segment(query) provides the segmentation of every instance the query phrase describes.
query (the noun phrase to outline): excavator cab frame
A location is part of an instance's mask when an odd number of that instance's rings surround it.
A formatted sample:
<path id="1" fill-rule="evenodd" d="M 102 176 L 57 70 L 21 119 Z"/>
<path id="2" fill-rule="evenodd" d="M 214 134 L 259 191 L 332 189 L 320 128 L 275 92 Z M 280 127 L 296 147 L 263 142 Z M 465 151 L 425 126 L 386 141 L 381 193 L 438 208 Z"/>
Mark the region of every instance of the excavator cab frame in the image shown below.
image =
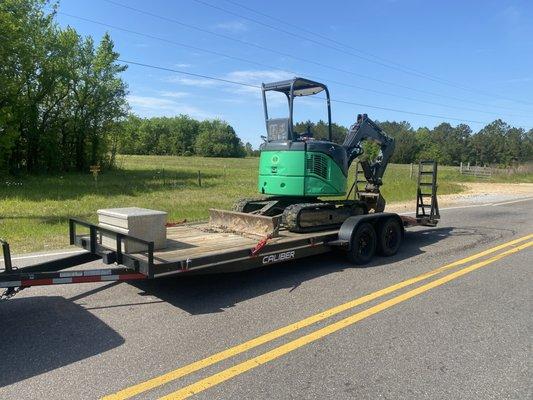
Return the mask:
<path id="1" fill-rule="evenodd" d="M 326 96 L 325 98 L 326 102 L 328 122 L 328 141 L 332 141 L 331 108 L 330 95 L 327 86 L 324 84 L 303 78 L 297 77 L 289 80 L 262 84 L 262 96 L 265 121 L 267 133 L 267 142 L 284 141 L 295 141 L 299 140 L 299 136 L 294 131 L 293 117 L 294 113 L 294 101 L 296 97 L 309 96 L 324 92 Z M 286 96 L 288 103 L 289 114 L 288 118 L 269 118 L 267 94 L 268 91 L 273 91 L 282 93 Z"/>

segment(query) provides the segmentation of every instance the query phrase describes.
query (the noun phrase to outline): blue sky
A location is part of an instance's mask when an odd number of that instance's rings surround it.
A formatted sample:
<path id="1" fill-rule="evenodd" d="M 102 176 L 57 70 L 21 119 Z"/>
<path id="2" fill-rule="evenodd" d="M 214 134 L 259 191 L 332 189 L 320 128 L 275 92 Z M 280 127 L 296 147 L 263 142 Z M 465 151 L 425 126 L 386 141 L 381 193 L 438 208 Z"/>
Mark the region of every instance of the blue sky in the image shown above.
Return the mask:
<path id="1" fill-rule="evenodd" d="M 533 1 L 429 1 L 425 0 L 349 1 L 167 0 L 111 0 L 61 0 L 58 18 L 60 25 L 71 25 L 84 35 L 92 35 L 97 41 L 108 30 L 122 59 L 257 85 L 298 75 L 315 79 L 327 84 L 334 99 L 361 104 L 357 105 L 335 102 L 331 105 L 333 121 L 349 126 L 357 113 L 367 113 L 376 120 L 407 120 L 414 126 L 433 126 L 443 121 L 458 124 L 453 118 L 477 121 L 468 123 L 474 130 L 499 117 L 516 126 L 533 128 Z M 229 84 L 132 65 L 123 75 L 129 86 L 129 101 L 133 112 L 143 116 L 187 114 L 199 119 L 221 118 L 229 122 L 243 140 L 258 145 L 264 130 L 263 113 L 259 89 Z M 303 99 L 296 106 L 296 118 L 317 120 L 325 117 L 323 102 Z M 151 36 L 147 37 L 78 19 L 65 13 Z M 274 115 L 280 116 L 285 114 L 282 102 L 273 101 Z M 374 108 L 370 106 L 441 116 L 446 118 L 424 116 Z M 124 4 L 144 11 L 148 14 L 121 7 L 111 2 Z M 252 10 L 284 20 L 286 24 L 252 12 Z M 273 29 L 235 14 L 250 18 L 279 29 Z M 187 24 L 213 33 L 201 32 L 182 25 Z M 216 5 L 217 9 L 201 3 Z"/>

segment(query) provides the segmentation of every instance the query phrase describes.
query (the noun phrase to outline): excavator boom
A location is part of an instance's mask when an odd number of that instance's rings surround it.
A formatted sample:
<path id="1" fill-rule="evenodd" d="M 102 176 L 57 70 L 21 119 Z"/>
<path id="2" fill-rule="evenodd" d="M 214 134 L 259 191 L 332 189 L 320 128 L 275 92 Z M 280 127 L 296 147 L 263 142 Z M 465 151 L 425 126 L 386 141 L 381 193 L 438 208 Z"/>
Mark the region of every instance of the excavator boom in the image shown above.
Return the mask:
<path id="1" fill-rule="evenodd" d="M 348 157 L 348 164 L 350 165 L 354 159 L 363 154 L 362 142 L 367 141 L 378 143 L 380 147 L 380 153 L 376 159 L 371 161 L 362 161 L 361 166 L 363 169 L 365 178 L 368 183 L 369 189 L 378 190 L 382 183 L 382 178 L 390 158 L 392 155 L 395 147 L 395 143 L 393 138 L 389 136 L 365 114 L 358 114 L 356 123 L 352 125 L 344 141 L 343 146 L 346 150 Z"/>

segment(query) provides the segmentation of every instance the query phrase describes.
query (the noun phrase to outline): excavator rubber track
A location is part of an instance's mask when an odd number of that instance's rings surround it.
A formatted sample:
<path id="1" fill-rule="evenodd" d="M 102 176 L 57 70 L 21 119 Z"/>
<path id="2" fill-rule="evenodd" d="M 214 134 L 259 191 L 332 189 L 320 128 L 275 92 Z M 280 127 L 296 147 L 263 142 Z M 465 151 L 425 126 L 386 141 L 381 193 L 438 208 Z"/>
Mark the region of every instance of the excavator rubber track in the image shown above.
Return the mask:
<path id="1" fill-rule="evenodd" d="M 301 233 L 319 231 L 338 228 L 349 217 L 368 213 L 368 209 L 363 202 L 353 201 L 342 201 L 338 202 L 301 203 L 288 206 L 282 214 L 282 226 L 292 232 Z"/>

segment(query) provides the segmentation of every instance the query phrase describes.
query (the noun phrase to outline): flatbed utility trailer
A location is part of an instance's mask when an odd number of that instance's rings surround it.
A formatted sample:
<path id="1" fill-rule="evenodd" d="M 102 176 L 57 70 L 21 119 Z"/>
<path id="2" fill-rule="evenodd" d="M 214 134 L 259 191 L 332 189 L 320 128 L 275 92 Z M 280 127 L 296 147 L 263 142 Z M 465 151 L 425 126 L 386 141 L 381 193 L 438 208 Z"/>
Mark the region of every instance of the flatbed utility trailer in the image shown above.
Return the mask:
<path id="1" fill-rule="evenodd" d="M 338 250 L 345 252 L 350 260 L 358 264 L 367 263 L 376 252 L 386 256 L 396 254 L 404 235 L 404 229 L 416 225 L 435 226 L 440 218 L 436 196 L 436 165 L 434 165 L 430 196 L 426 196 L 420 183 L 418 187 L 416 217 L 410 217 L 384 212 L 367 214 L 350 217 L 337 229 L 304 233 L 295 233 L 282 228 L 276 237 L 261 237 L 237 233 L 213 231 L 207 223 L 183 224 L 167 227 L 167 247 L 160 250 L 154 250 L 154 243 L 77 219 L 69 219 L 70 244 L 80 247 L 86 251 L 74 255 L 21 268 L 15 268 L 12 263 L 9 244 L 1 239 L 4 257 L 4 270 L 0 272 L 0 288 L 7 288 L 2 298 L 9 298 L 20 290 L 31 286 L 94 282 L 144 280 L 178 275 L 209 274 L 240 271 L 293 260 Z M 126 240 L 136 242 L 146 249 L 132 254 L 123 251 L 123 244 Z M 89 269 L 85 268 L 71 269 L 96 260 L 100 262 L 100 267 Z M 114 238 L 114 246 L 102 246 L 102 236 Z M 420 163 L 419 174 L 425 171 Z M 424 203 L 426 197 L 431 199 Z"/>

